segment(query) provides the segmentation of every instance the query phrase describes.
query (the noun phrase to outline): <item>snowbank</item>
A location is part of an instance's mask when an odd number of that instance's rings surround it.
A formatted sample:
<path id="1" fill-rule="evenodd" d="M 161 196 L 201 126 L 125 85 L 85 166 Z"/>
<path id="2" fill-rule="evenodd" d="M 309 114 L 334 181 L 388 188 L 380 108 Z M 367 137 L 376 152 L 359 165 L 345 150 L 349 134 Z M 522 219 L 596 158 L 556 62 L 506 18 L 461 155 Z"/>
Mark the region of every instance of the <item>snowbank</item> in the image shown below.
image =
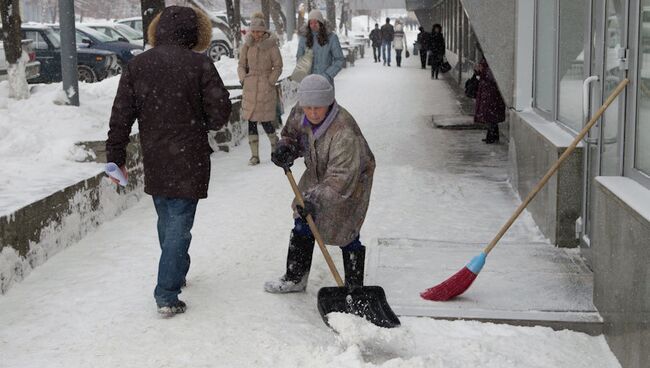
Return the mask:
<path id="1" fill-rule="evenodd" d="M 101 141 L 106 139 L 111 109 L 119 81 L 118 76 L 93 84 L 80 83 L 80 107 L 65 106 L 65 96 L 60 83 L 32 85 L 32 96 L 28 99 L 19 101 L 8 98 L 9 85 L 7 81 L 0 82 L 0 171 L 4 174 L 0 178 L 0 215 L 7 214 L 80 181 L 102 172 L 103 164 L 82 161 L 93 155 L 75 144 L 84 141 Z M 237 59 L 223 58 L 215 64 L 226 85 L 239 85 L 237 74 Z M 295 66 L 295 56 L 297 48 L 297 36 L 290 42 L 285 42 L 281 49 L 285 65 L 281 79 L 289 76 Z M 232 96 L 240 95 L 241 91 L 231 91 Z M 133 125 L 134 132 L 137 132 L 137 123 Z"/>

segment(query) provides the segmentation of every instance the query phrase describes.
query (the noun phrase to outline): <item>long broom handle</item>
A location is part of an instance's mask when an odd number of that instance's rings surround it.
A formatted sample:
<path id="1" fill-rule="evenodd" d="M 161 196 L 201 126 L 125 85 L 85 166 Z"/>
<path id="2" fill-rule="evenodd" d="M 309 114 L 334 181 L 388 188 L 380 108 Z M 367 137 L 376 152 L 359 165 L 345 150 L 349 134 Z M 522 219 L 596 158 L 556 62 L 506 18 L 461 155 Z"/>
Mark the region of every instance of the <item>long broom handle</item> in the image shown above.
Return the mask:
<path id="1" fill-rule="evenodd" d="M 494 238 L 484 250 L 486 256 L 492 250 L 518 217 L 544 186 L 557 171 L 561 165 L 575 149 L 580 142 L 611 104 L 625 88 L 629 81 L 627 78 L 621 81 L 616 88 L 610 95 L 605 102 L 575 138 L 569 147 L 563 153 L 560 157 L 548 171 L 532 191 L 528 195 L 497 234 Z"/>
<path id="2" fill-rule="evenodd" d="M 307 221 L 309 226 L 328 265 L 331 272 L 336 282 L 339 287 L 343 287 L 344 284 L 338 271 L 330 255 L 311 215 L 307 215 Z M 298 204 L 304 208 L 304 200 L 293 176 L 291 170 L 287 168 L 285 169 L 285 173 L 289 181 L 298 202 Z"/>

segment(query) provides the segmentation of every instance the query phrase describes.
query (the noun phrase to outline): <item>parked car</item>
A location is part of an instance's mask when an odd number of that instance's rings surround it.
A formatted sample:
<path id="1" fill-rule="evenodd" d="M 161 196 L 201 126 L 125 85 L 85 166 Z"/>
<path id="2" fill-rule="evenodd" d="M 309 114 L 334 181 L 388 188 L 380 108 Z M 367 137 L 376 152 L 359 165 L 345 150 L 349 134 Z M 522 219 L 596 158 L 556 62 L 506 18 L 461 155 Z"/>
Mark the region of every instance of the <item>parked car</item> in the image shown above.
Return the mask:
<path id="1" fill-rule="evenodd" d="M 142 18 L 140 17 L 131 17 L 133 18 L 128 18 L 117 20 L 117 24 L 118 23 L 124 24 L 141 33 L 143 32 L 143 25 Z"/>
<path id="2" fill-rule="evenodd" d="M 83 23 L 84 25 L 104 34 L 113 40 L 127 42 L 143 48 L 144 42 L 142 33 L 124 24 L 118 23 Z"/>
<path id="3" fill-rule="evenodd" d="M 127 64 L 132 58 L 142 52 L 142 47 L 131 44 L 128 42 L 114 40 L 104 34 L 82 24 L 76 24 L 76 41 L 78 49 L 85 48 L 89 48 L 109 51 L 115 53 L 120 64 L 123 65 Z M 59 31 L 59 25 L 52 26 L 58 34 Z"/>
<path id="4" fill-rule="evenodd" d="M 243 37 L 244 36 L 245 36 L 247 32 L 249 27 L 249 23 L 245 18 L 241 17 L 240 18 L 240 31 Z M 214 17 L 215 16 L 224 22 L 229 25 L 227 13 L 224 11 L 216 11 L 218 12 L 213 12 Z"/>
<path id="5" fill-rule="evenodd" d="M 46 83 L 59 82 L 62 80 L 60 39 L 58 33 L 48 26 L 37 24 L 22 24 L 21 29 L 24 38 L 33 40 L 33 44 L 35 53 L 36 60 L 40 62 L 40 76 L 29 81 L 31 83 Z M 94 82 L 102 80 L 119 72 L 119 68 L 117 56 L 112 52 L 101 50 L 86 48 L 77 49 L 77 69 L 80 81 L 89 82 Z"/>
<path id="6" fill-rule="evenodd" d="M 205 51 L 206 55 L 210 56 L 213 61 L 218 61 L 222 55 L 226 55 L 231 58 L 234 58 L 234 40 L 230 28 L 227 23 L 213 14 L 209 14 L 213 28 L 211 46 Z M 142 32 L 142 21 L 140 17 L 135 17 L 133 18 L 122 19 L 117 21 L 119 23 L 125 24 L 141 32 Z"/>
<path id="7" fill-rule="evenodd" d="M 234 38 L 231 30 L 227 22 L 215 16 L 210 16 L 213 28 L 211 46 L 206 50 L 206 54 L 214 61 L 218 61 L 223 54 L 231 58 L 234 58 Z"/>
<path id="8" fill-rule="evenodd" d="M 29 61 L 26 64 L 26 79 L 29 81 L 38 78 L 40 74 L 40 62 L 36 59 L 36 55 L 33 49 L 33 40 L 29 39 L 24 39 L 21 41 L 22 51 L 22 58 Z M 8 79 L 8 64 L 6 60 L 4 46 L 3 42 L 0 39 L 0 81 Z"/>

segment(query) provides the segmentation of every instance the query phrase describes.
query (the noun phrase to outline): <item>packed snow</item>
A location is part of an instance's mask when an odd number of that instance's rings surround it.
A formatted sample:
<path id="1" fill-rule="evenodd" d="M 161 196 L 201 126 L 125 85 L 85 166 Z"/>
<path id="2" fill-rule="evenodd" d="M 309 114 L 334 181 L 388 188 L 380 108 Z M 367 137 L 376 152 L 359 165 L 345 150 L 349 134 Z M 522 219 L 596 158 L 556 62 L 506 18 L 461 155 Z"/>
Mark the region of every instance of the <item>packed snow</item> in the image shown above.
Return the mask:
<path id="1" fill-rule="evenodd" d="M 351 315 L 328 315 L 333 331 L 324 324 L 315 305 L 318 288 L 334 284 L 317 249 L 306 294 L 272 295 L 262 291 L 264 281 L 282 275 L 291 223 L 291 190 L 281 170 L 270 163 L 268 141 L 261 140 L 262 165 L 247 167 L 249 154 L 247 145 L 236 146 L 232 152 L 214 154 L 209 198 L 199 203 L 190 251 L 193 263 L 181 298 L 188 303 L 188 311 L 169 320 L 157 317 L 153 295 L 159 251 L 152 200 L 148 197 L 43 264 L 0 298 L 0 366 L 13 368 L 90 366 L 97 367 L 255 367 L 489 367 L 620 367 L 603 338 L 539 327 L 529 328 L 464 321 L 447 321 L 424 318 L 402 318 L 402 328 L 383 330 Z M 435 130 L 429 125 L 431 114 L 455 114 L 457 104 L 444 81 L 430 81 L 427 71 L 420 71 L 417 58 L 406 59 L 402 68 L 380 66 L 367 57 L 336 77 L 337 100 L 355 116 L 378 161 L 369 213 L 360 238 L 370 248 L 381 238 L 446 239 L 452 241 L 486 241 L 519 203 L 513 192 L 504 193 L 487 166 L 465 171 L 459 170 L 454 134 L 472 134 L 480 144 L 481 132 Z M 77 140 L 104 139 L 117 78 L 93 85 L 81 85 L 82 108 L 55 105 L 61 93 L 56 85 L 37 87 L 30 101 L 4 102 L 2 124 L 0 169 L 10 177 L 1 187 L 26 202 L 39 194 L 21 192 L 16 171 L 21 170 L 26 183 L 51 174 L 43 189 L 54 190 L 69 181 L 96 173 L 102 165 L 76 163 L 71 147 Z M 527 213 L 505 237 L 511 240 L 532 241 L 544 240 Z M 48 155 L 60 178 L 45 170 Z M 489 199 L 496 195 L 511 199 L 492 206 Z M 340 253 L 332 248 L 336 264 L 340 267 Z M 481 161 L 488 163 L 492 155 L 488 151 Z M 295 170 L 298 175 L 305 166 L 298 164 Z"/>

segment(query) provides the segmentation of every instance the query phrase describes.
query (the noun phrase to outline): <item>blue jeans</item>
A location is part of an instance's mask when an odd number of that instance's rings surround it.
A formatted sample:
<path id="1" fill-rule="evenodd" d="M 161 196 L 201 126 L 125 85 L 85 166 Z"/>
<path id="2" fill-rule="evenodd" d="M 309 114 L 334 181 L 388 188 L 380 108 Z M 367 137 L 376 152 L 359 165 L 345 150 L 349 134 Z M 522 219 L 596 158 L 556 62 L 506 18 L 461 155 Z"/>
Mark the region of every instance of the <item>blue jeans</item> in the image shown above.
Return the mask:
<path id="1" fill-rule="evenodd" d="M 389 65 L 391 61 L 391 42 L 389 41 L 382 41 L 382 51 L 384 62 L 387 62 Z"/>
<path id="2" fill-rule="evenodd" d="M 190 232 L 193 225 L 198 200 L 194 199 L 176 198 L 153 196 L 154 205 L 158 215 L 157 228 L 161 251 L 159 264 L 157 285 L 154 292 L 154 296 L 158 306 L 170 306 L 176 303 L 190 265 L 190 257 L 188 252 L 192 236 Z"/>

